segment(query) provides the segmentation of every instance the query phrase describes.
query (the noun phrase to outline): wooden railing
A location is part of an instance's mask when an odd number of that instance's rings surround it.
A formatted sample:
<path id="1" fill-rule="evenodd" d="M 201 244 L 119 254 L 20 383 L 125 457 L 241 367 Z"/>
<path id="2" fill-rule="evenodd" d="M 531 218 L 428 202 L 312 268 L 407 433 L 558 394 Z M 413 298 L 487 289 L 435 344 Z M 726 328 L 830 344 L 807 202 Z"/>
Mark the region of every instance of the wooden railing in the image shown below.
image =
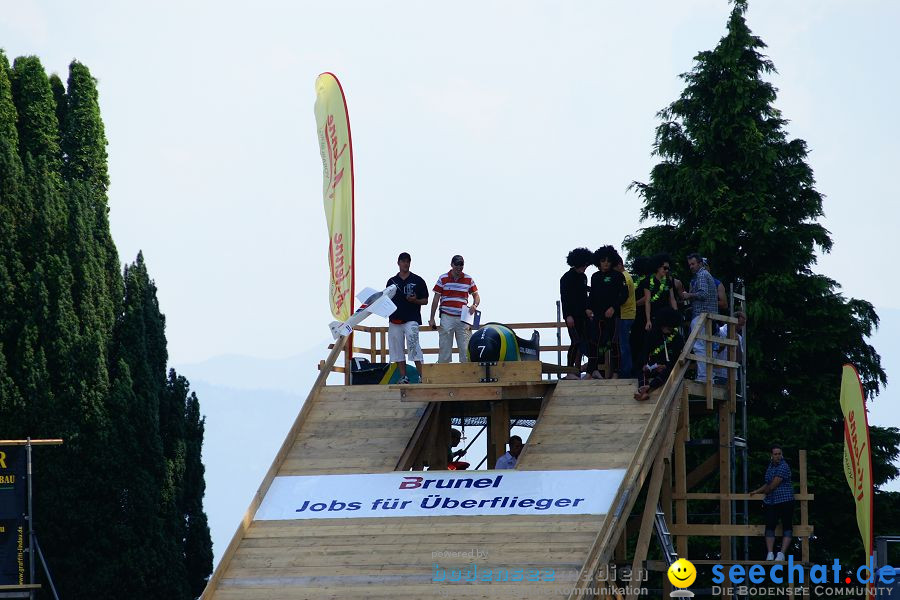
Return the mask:
<path id="1" fill-rule="evenodd" d="M 565 322 L 550 321 L 542 322 L 502 323 L 523 339 L 530 339 L 532 331 L 537 330 L 541 335 L 541 341 L 549 339 L 556 343 L 540 343 L 539 354 L 545 373 L 554 373 L 558 374 L 575 373 L 576 369 L 564 366 L 569 345 L 568 329 Z M 389 352 L 387 340 L 388 326 L 359 326 L 354 327 L 353 346 L 345 349 L 343 365 L 333 365 L 330 372 L 345 373 L 345 383 L 349 385 L 350 379 L 346 367 L 352 356 L 362 356 L 373 362 L 388 362 Z M 440 354 L 436 338 L 439 328 L 423 325 L 420 328 L 420 342 L 425 362 L 430 362 L 427 357 Z M 606 352 L 597 368 L 606 377 L 610 376 L 612 369 L 612 358 L 610 352 Z M 459 349 L 454 342 L 453 351 L 454 356 L 458 355 Z M 433 345 L 426 343 L 427 338 L 434 339 Z M 320 361 L 318 368 L 322 368 L 324 361 Z M 334 344 L 327 346 L 332 349 Z"/>
<path id="2" fill-rule="evenodd" d="M 569 349 L 568 336 L 565 322 L 550 321 L 544 322 L 502 323 L 523 339 L 530 339 L 532 330 L 537 330 L 542 335 L 539 350 L 542 362 L 557 365 L 556 373 L 575 372 L 563 366 L 563 353 Z M 357 325 L 352 336 L 353 347 L 345 349 L 343 365 L 332 365 L 331 372 L 345 373 L 345 382 L 349 384 L 349 375 L 346 368 L 351 356 L 362 356 L 373 362 L 388 362 L 389 351 L 387 342 L 388 326 L 369 326 Z M 420 342 L 425 362 L 433 362 L 427 359 L 439 353 L 437 338 L 438 327 L 424 325 L 420 327 Z M 458 355 L 459 349 L 454 343 L 453 354 Z M 555 343 L 542 343 L 549 338 Z M 556 352 L 556 356 L 547 356 L 547 354 Z M 321 361 L 318 368 L 324 366 Z M 334 348 L 333 343 L 328 349 Z M 605 363 L 609 363 L 608 357 Z"/>

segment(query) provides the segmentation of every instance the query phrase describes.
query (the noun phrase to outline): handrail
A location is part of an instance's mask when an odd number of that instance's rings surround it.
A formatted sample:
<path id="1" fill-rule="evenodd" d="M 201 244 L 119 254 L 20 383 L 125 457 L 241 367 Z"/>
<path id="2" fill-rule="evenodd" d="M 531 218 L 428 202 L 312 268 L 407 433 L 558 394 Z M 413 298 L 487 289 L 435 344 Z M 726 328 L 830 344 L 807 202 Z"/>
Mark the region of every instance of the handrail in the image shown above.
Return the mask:
<path id="1" fill-rule="evenodd" d="M 386 361 L 389 355 L 387 340 L 388 326 L 355 325 L 354 329 L 353 344 L 349 349 L 353 354 L 365 357 L 374 362 L 379 360 Z M 514 331 L 526 329 L 534 329 L 543 330 L 550 329 L 559 331 L 566 328 L 566 323 L 562 321 L 534 321 L 536 322 L 503 323 L 503 325 Z M 565 351 L 570 346 L 559 344 L 542 344 L 538 346 L 538 353 Z M 437 355 L 440 351 L 437 346 L 425 346 L 423 343 L 421 349 L 424 356 Z M 439 331 L 439 327 L 432 327 L 428 325 L 420 325 L 419 329 L 420 333 L 430 333 Z M 346 364 L 342 367 L 334 365 L 330 367 L 329 372 L 345 373 L 350 370 Z M 568 367 L 560 366 L 560 372 L 571 372 Z M 330 344 L 327 348 L 332 349 L 335 344 Z M 319 369 L 323 368 L 324 363 L 320 362 Z M 459 348 L 454 347 L 454 352 L 458 352 Z M 361 345 L 368 341 L 368 346 Z"/>
<path id="2" fill-rule="evenodd" d="M 723 316 L 702 313 L 694 328 L 691 332 L 673 369 L 660 392 L 657 402 L 657 409 L 652 415 L 639 443 L 638 448 L 612 503 L 612 512 L 607 514 L 602 526 L 595 539 L 572 591 L 568 598 L 572 600 L 580 596 L 578 591 L 589 587 L 595 573 L 600 566 L 608 562 L 614 549 L 614 542 L 620 535 L 652 465 L 652 460 L 663 443 L 668 428 L 664 426 L 673 415 L 673 408 L 687 370 L 693 342 L 709 321 Z"/>

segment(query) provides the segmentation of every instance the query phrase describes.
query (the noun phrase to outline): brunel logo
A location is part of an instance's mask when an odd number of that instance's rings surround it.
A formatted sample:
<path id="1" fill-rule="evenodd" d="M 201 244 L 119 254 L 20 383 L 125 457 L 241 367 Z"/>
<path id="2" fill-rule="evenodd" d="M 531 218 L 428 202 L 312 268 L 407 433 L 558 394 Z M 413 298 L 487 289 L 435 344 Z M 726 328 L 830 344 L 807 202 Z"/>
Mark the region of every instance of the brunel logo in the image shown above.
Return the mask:
<path id="1" fill-rule="evenodd" d="M 399 485 L 399 489 L 403 490 L 418 489 L 442 489 L 465 488 L 498 488 L 504 475 L 498 475 L 492 478 L 482 478 L 478 479 L 464 478 L 427 478 L 419 476 L 405 476 Z"/>

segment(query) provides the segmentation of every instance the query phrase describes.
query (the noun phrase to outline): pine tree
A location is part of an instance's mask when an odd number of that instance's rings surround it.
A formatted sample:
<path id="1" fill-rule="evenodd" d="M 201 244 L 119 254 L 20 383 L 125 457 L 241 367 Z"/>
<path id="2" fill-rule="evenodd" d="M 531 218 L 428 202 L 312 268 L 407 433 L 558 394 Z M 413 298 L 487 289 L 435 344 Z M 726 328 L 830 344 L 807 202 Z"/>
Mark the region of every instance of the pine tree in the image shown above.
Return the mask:
<path id="1" fill-rule="evenodd" d="M 851 496 L 842 473 L 842 417 L 838 401 L 842 362 L 854 362 L 871 399 L 887 381 L 878 354 L 866 341 L 879 321 L 871 303 L 840 295 L 838 282 L 813 272 L 816 250 L 828 252 L 832 244 L 829 234 L 817 220 L 822 214 L 822 195 L 817 191 L 804 140 L 788 139 L 786 121 L 774 106 L 776 88 L 762 78 L 775 72 L 773 63 L 761 53 L 766 45 L 748 29 L 745 19 L 746 2 L 736 1 L 728 22 L 727 32 L 714 50 L 698 53 L 694 69 L 682 76 L 687 85 L 679 98 L 660 112 L 654 152 L 663 160 L 652 169 L 649 182 L 632 184 L 644 201 L 641 218 L 658 220 L 624 243 L 631 257 L 667 250 L 682 264 L 687 253 L 697 251 L 710 259 L 713 273 L 723 281 L 744 281 L 749 301 L 749 350 L 751 479 L 759 482 L 768 459 L 768 442 L 779 441 L 790 450 L 808 449 L 810 488 L 817 496 L 810 509 L 818 540 L 812 547 L 815 561 L 835 557 L 848 562 L 863 559 Z M 877 484 L 899 475 L 891 461 L 897 458 L 900 433 L 896 428 L 872 428 Z M 879 521 L 887 530 L 899 524 Z"/>

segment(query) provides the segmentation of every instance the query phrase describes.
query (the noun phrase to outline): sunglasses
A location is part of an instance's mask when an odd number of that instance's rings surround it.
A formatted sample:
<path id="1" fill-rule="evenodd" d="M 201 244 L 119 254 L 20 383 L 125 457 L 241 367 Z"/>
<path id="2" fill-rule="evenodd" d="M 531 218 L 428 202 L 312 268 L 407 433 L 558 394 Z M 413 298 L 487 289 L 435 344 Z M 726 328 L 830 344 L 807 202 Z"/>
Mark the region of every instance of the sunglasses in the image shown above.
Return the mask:
<path id="1" fill-rule="evenodd" d="M 670 269 L 670 267 L 668 266 L 662 266 L 662 269 L 666 271 L 669 271 Z"/>

